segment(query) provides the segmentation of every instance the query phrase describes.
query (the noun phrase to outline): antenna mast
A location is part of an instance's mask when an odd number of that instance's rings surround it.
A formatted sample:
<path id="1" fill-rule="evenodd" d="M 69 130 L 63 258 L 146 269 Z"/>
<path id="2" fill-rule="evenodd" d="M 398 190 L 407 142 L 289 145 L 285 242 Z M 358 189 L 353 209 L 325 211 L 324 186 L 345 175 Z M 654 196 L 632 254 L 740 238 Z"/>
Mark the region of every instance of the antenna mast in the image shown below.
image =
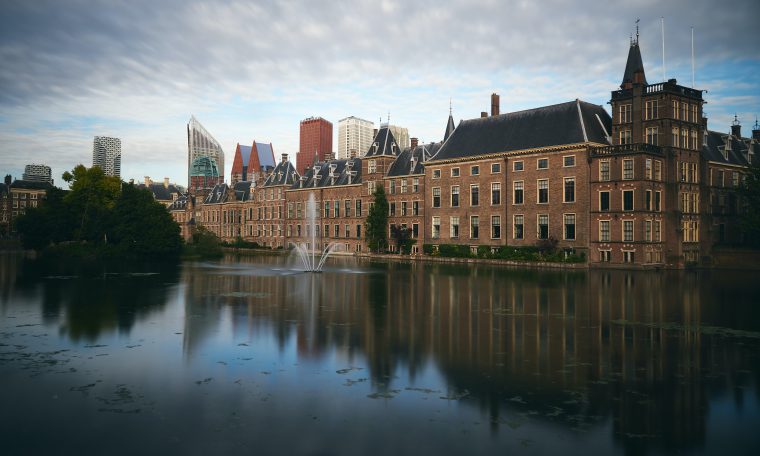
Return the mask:
<path id="1" fill-rule="evenodd" d="M 695 82 L 695 68 L 694 47 L 694 28 L 692 25 L 691 30 L 691 55 L 692 77 L 692 89 L 694 88 Z"/>

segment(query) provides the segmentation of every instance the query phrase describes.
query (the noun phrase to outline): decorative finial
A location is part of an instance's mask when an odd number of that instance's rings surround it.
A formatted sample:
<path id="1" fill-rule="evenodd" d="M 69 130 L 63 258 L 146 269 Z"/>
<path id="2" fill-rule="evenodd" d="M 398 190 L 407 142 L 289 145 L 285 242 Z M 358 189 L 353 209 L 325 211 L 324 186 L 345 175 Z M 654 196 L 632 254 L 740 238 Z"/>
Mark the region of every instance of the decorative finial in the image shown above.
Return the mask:
<path id="1" fill-rule="evenodd" d="M 388 110 L 387 119 L 388 124 L 390 127 L 390 113 Z"/>
<path id="2" fill-rule="evenodd" d="M 753 129 L 755 130 L 759 130 L 760 128 L 760 124 L 758 123 L 758 119 L 756 115 L 756 119 Z"/>
<path id="3" fill-rule="evenodd" d="M 636 44 L 638 44 L 639 40 L 639 24 L 640 20 L 638 17 L 636 21 L 635 20 L 636 26 Z"/>
<path id="4" fill-rule="evenodd" d="M 452 114 L 452 100 L 450 97 L 450 117 Z"/>
<path id="5" fill-rule="evenodd" d="M 738 121 L 738 117 L 736 113 L 735 112 L 735 117 L 732 125 L 739 125 L 740 122 Z"/>

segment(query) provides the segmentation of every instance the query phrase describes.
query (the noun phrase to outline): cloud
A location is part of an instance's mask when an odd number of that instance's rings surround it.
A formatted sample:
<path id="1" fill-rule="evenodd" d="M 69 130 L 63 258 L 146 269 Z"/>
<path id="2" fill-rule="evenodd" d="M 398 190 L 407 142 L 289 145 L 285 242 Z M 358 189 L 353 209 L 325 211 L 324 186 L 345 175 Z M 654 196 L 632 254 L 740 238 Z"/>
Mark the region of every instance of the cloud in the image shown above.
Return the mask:
<path id="1" fill-rule="evenodd" d="M 590 7 L 586 2 L 468 1 L 354 1 L 350 2 L 286 1 L 259 2 L 137 1 L 120 3 L 73 0 L 69 1 L 4 1 L 0 32 L 0 170 L 17 173 L 28 161 L 45 161 L 59 174 L 80 162 L 89 163 L 93 136 L 104 134 L 123 138 L 123 177 L 165 176 L 184 183 L 186 162 L 185 123 L 193 112 L 231 154 L 236 142 L 273 141 L 277 153 L 298 151 L 298 120 L 316 114 L 334 122 L 351 114 L 374 120 L 391 112 L 392 122 L 407 126 L 412 134 L 428 140 L 440 139 L 448 111 L 448 98 L 453 98 L 456 118 L 474 117 L 488 106 L 491 91 L 502 93 L 503 112 L 580 98 L 603 105 L 619 83 L 635 18 L 640 17 L 641 46 L 650 81 L 661 79 L 660 16 L 665 16 L 668 76 L 690 81 L 690 26 L 694 26 L 700 82 L 708 87 L 715 118 L 723 122 L 731 109 L 750 115 L 757 105 L 758 82 L 746 75 L 758 73 L 760 62 L 754 18 L 760 17 L 760 4 L 752 0 L 716 6 L 711 0 L 670 2 L 601 2 Z M 739 73 L 742 93 L 733 93 L 731 72 Z M 723 94 L 735 102 L 712 102 Z M 713 68 L 726 68 L 729 74 L 718 74 Z"/>

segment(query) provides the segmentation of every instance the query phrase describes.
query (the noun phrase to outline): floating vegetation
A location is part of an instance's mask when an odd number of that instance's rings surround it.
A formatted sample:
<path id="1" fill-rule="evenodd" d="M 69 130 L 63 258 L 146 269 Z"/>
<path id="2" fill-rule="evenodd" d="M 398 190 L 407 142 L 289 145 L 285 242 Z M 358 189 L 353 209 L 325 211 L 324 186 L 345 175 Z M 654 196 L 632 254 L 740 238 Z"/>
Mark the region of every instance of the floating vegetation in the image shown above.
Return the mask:
<path id="1" fill-rule="evenodd" d="M 365 382 L 367 381 L 367 378 L 361 378 L 356 380 L 346 379 L 346 380 L 343 385 L 346 386 L 352 386 L 355 384 Z"/>
<path id="2" fill-rule="evenodd" d="M 399 392 L 400 394 L 400 390 L 387 390 L 389 391 L 371 393 L 371 394 L 367 395 L 368 398 L 375 399 L 391 399 L 395 397 Z"/>
<path id="3" fill-rule="evenodd" d="M 439 390 L 434 390 L 426 388 L 406 387 L 405 390 L 410 391 L 416 391 L 421 392 L 427 394 L 432 394 L 434 393 L 439 394 L 443 392 Z"/>
<path id="4" fill-rule="evenodd" d="M 336 371 L 337 374 L 346 374 L 353 371 L 358 370 L 363 370 L 363 368 L 355 367 L 348 367 L 350 368 L 341 369 Z"/>
<path id="5" fill-rule="evenodd" d="M 464 398 L 470 395 L 469 391 L 465 390 L 462 391 L 462 392 L 450 394 L 446 396 L 442 396 L 438 398 L 448 400 L 459 400 Z"/>
<path id="6" fill-rule="evenodd" d="M 197 385 L 206 384 L 212 381 L 214 379 L 210 377 L 202 380 L 199 380 L 195 382 Z"/>

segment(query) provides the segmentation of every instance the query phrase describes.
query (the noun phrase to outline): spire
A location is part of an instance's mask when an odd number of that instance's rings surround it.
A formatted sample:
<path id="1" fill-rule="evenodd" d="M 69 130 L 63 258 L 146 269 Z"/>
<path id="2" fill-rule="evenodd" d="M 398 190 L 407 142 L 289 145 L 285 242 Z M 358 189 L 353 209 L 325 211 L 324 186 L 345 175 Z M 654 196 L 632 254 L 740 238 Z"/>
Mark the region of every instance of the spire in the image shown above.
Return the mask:
<path id="1" fill-rule="evenodd" d="M 456 128 L 454 122 L 452 114 L 451 99 L 450 101 L 450 112 L 447 123 L 443 140 L 445 142 L 453 132 Z"/>
<path id="2" fill-rule="evenodd" d="M 631 42 L 623 79 L 621 85 L 621 89 L 630 89 L 634 83 L 639 84 L 647 85 L 642 58 L 639 46 L 639 37 L 638 24 L 639 20 L 637 18 L 636 25 L 636 40 L 631 39 Z"/>

